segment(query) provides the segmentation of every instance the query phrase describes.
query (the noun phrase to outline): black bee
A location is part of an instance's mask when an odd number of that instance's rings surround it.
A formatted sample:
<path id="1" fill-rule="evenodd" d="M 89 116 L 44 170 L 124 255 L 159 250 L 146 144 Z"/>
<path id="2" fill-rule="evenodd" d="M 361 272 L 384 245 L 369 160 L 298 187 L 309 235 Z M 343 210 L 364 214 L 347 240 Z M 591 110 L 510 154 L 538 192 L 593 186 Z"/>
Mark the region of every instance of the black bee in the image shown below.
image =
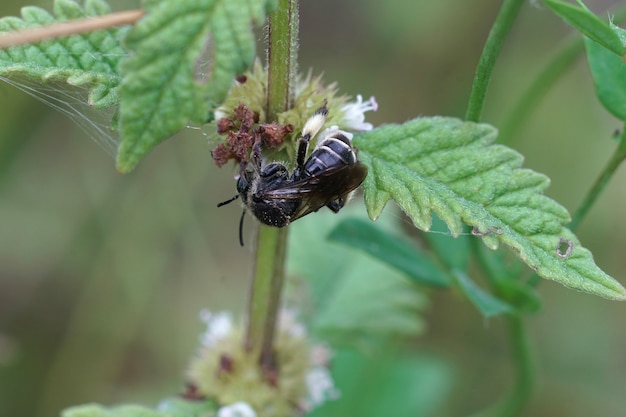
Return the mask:
<path id="1" fill-rule="evenodd" d="M 336 128 L 327 129 L 308 159 L 306 159 L 309 143 L 322 127 L 329 112 L 325 104 L 306 122 L 299 140 L 296 159 L 296 166 L 292 173 L 281 163 L 273 162 L 263 166 L 261 160 L 261 141 L 254 144 L 251 155 L 251 169 L 243 163 L 237 185 L 238 195 L 227 201 L 220 203 L 218 207 L 229 203 L 240 197 L 245 205 L 261 223 L 276 227 L 283 227 L 300 218 L 325 206 L 336 213 L 344 206 L 351 194 L 364 180 L 367 174 L 367 167 L 358 161 L 356 153 L 351 143 L 351 135 Z M 239 234 L 240 243 L 243 247 L 242 228 L 245 209 L 240 221 Z"/>

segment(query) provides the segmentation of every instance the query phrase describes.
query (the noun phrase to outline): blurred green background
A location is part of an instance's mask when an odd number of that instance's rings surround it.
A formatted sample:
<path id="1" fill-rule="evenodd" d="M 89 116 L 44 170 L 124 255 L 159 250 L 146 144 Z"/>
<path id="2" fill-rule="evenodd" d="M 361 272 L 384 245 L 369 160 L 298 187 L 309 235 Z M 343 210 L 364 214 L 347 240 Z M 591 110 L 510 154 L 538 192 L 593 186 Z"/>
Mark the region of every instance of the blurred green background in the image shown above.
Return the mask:
<path id="1" fill-rule="evenodd" d="M 204 135 L 190 128 L 157 148 L 128 176 L 115 173 L 113 160 L 69 119 L 5 83 L 0 83 L 0 416 L 54 417 L 65 406 L 88 402 L 111 404 L 127 401 L 153 404 L 165 396 L 182 391 L 183 373 L 202 327 L 197 315 L 201 309 L 242 311 L 247 300 L 250 257 L 249 247 L 240 248 L 237 241 L 238 207 L 216 208 L 215 204 L 234 195 L 233 171 L 214 167 Z M 326 81 L 338 81 L 342 92 L 376 97 L 380 110 L 367 116 L 372 123 L 401 122 L 419 115 L 463 116 L 476 62 L 501 1 L 331 0 L 302 0 L 300 69 L 325 74 Z M 529 319 L 538 373 L 537 391 L 525 416 L 626 416 L 626 305 L 574 292 L 550 282 L 541 285 L 544 308 Z M 603 110 L 595 98 L 589 72 L 582 56 L 576 65 L 554 86 L 509 144 L 527 156 L 525 166 L 548 175 L 553 181 L 547 193 L 573 212 L 615 147 L 610 138 L 620 124 Z M 460 295 L 450 292 L 436 294 L 427 315 L 428 331 L 419 341 L 420 348 L 448 359 L 458 376 L 442 415 L 466 415 L 498 399 L 511 384 L 511 367 L 505 330 L 501 319 L 484 320 Z M 572 32 L 546 9 L 530 1 L 524 8 L 495 69 L 483 120 L 499 127 L 536 75 L 572 37 Z M 626 209 L 626 171 L 621 168 L 579 230 L 579 237 L 605 271 L 626 284 Z M 624 2 L 587 0 L 589 7 L 601 16 Z M 16 15 L 24 1 L 3 0 L 0 15 Z M 119 0 L 116 10 L 133 6 Z M 39 0 L 36 4 L 49 8 L 51 2 Z"/>

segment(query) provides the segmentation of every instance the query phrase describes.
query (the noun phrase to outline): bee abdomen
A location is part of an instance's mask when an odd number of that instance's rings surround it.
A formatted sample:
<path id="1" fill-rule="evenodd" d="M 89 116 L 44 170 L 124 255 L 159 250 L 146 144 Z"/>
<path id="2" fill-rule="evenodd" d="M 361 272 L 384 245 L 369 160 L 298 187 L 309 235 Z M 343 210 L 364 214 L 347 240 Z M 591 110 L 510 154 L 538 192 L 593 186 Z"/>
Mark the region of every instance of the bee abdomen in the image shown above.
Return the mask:
<path id="1" fill-rule="evenodd" d="M 315 149 L 308 160 L 305 165 L 305 171 L 308 175 L 315 176 L 321 172 L 331 168 L 340 166 L 354 164 L 357 159 L 349 140 L 345 135 L 338 133 L 323 140 Z"/>

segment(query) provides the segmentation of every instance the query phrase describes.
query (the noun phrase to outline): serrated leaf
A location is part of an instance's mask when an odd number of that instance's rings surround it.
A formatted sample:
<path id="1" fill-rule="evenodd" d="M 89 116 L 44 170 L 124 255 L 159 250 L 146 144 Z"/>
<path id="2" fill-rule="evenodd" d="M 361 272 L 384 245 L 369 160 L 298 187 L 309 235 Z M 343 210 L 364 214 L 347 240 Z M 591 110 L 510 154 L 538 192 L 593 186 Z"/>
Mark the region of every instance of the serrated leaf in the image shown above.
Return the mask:
<path id="1" fill-rule="evenodd" d="M 103 108 L 117 104 L 117 89 L 120 79 L 118 72 L 118 65 L 125 52 L 121 46 L 121 41 L 129 28 L 114 28 L 107 30 L 103 30 L 45 41 L 35 44 L 16 46 L 0 51 L 0 76 L 23 75 L 44 83 L 51 82 L 64 82 L 70 85 L 82 85 L 90 88 L 88 100 L 90 107 Z M 89 17 L 110 13 L 110 8 L 106 2 L 99 0 L 87 0 L 83 9 L 78 3 L 68 0 L 55 0 L 52 14 L 41 8 L 31 6 L 22 8 L 21 13 L 22 18 L 8 17 L 0 19 L 0 32 L 8 32 L 61 22 L 71 19 Z"/>
<path id="2" fill-rule="evenodd" d="M 116 165 L 121 172 L 131 171 L 141 158 L 155 146 L 181 129 L 189 122 L 202 123 L 206 121 L 210 109 L 223 100 L 235 76 L 241 74 L 252 64 L 255 54 L 255 39 L 251 30 L 251 22 L 261 23 L 265 17 L 264 10 L 274 1 L 224 0 L 166 0 L 158 2 L 150 1 L 145 4 L 146 16 L 137 23 L 126 39 L 126 44 L 133 52 L 122 63 L 123 81 L 121 87 L 120 121 L 121 141 Z M 199 70 L 208 65 L 205 74 Z"/>
<path id="3" fill-rule="evenodd" d="M 489 293 L 483 290 L 463 272 L 458 270 L 453 270 L 452 274 L 455 279 L 457 286 L 479 311 L 483 316 L 487 318 L 503 314 L 511 314 L 515 312 L 515 309 L 509 304 Z"/>
<path id="4" fill-rule="evenodd" d="M 570 220 L 569 214 L 563 207 L 542 194 L 549 182 L 548 178 L 531 170 L 520 168 L 523 160 L 522 156 L 510 148 L 492 143 L 497 135 L 496 129 L 489 125 L 464 122 L 453 118 L 435 117 L 415 119 L 402 125 L 386 125 L 354 137 L 361 161 L 369 167 L 369 173 L 363 185 L 366 205 L 370 218 L 377 219 L 389 199 L 394 199 L 420 229 L 429 231 L 432 211 L 446 222 L 452 234 L 456 236 L 461 232 L 463 222 L 474 228 L 473 232 L 492 250 L 502 243 L 512 248 L 519 258 L 544 278 L 554 280 L 568 287 L 610 299 L 621 300 L 626 299 L 626 292 L 620 284 L 596 266 L 590 252 L 581 246 L 574 234 L 564 227 Z"/>
<path id="5" fill-rule="evenodd" d="M 626 121 L 626 63 L 618 56 L 585 37 L 585 45 L 587 57 L 594 82 L 597 97 L 605 108 L 612 114 L 621 120 Z"/>
<path id="6" fill-rule="evenodd" d="M 616 54 L 622 56 L 626 54 L 626 50 L 623 43 L 615 32 L 611 30 L 607 23 L 602 20 L 594 14 L 579 0 L 580 7 L 558 0 L 544 0 L 544 3 L 555 13 L 573 27 L 589 38 Z"/>
<path id="7" fill-rule="evenodd" d="M 408 242 L 397 236 L 385 231 L 368 221 L 355 218 L 350 218 L 342 221 L 332 230 L 328 237 L 330 241 L 340 243 L 359 250 L 405 274 L 417 284 L 439 287 L 449 287 L 449 281 L 444 272 L 423 253 L 419 251 Z"/>

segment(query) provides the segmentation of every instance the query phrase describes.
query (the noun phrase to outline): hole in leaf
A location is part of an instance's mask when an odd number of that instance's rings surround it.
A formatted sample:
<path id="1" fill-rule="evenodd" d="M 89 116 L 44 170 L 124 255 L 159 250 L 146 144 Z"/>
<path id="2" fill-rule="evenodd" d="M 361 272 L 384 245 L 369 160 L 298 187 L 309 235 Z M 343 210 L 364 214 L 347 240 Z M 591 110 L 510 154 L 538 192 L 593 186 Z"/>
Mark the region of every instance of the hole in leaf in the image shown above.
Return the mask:
<path id="1" fill-rule="evenodd" d="M 571 254 L 574 245 L 572 241 L 568 239 L 564 238 L 560 238 L 556 249 L 556 253 L 559 257 L 564 259 L 568 258 Z"/>

